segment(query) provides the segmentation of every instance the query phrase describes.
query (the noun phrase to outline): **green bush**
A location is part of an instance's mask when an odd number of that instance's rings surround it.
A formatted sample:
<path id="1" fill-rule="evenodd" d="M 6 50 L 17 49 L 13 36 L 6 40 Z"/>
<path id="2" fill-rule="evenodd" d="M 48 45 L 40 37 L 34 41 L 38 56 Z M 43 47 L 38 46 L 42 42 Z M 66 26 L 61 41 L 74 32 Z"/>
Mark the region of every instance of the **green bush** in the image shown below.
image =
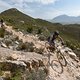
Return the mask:
<path id="1" fill-rule="evenodd" d="M 37 32 L 37 34 L 41 34 L 42 33 L 42 29 L 40 27 Z"/>
<path id="2" fill-rule="evenodd" d="M 13 73 L 12 71 L 12 75 L 11 80 L 21 80 L 22 72 L 24 72 L 20 69 L 16 69 Z"/>
<path id="3" fill-rule="evenodd" d="M 27 75 L 26 80 L 46 80 L 46 74 L 44 70 L 42 69 L 40 69 L 36 71 L 34 70 L 30 71 L 32 72 L 27 72 Z"/>
<path id="4" fill-rule="evenodd" d="M 1 68 L 0 71 L 0 76 L 4 75 L 3 74 Z"/>
<path id="5" fill-rule="evenodd" d="M 39 40 L 43 41 L 47 39 L 46 38 L 44 35 L 39 35 Z"/>
<path id="6" fill-rule="evenodd" d="M 32 33 L 33 32 L 33 28 L 32 27 L 28 27 L 27 30 L 28 33 Z"/>
<path id="7" fill-rule="evenodd" d="M 10 44 L 12 44 L 12 41 L 8 40 L 6 40 L 5 43 L 8 47 Z"/>
<path id="8" fill-rule="evenodd" d="M 16 49 L 21 50 L 23 50 L 29 52 L 33 52 L 34 50 L 34 44 L 32 43 L 25 42 L 27 43 L 23 43 L 19 44 L 18 48 Z"/>
<path id="9" fill-rule="evenodd" d="M 17 35 L 15 38 L 15 41 L 18 41 L 19 39 L 19 37 Z"/>
<path id="10" fill-rule="evenodd" d="M 12 76 L 11 80 L 24 80 L 24 78 L 27 80 L 46 80 L 46 75 L 47 77 L 45 70 L 44 69 L 40 69 L 36 71 L 35 70 L 31 70 L 31 72 L 28 71 L 30 70 L 25 70 L 22 74 L 22 71 L 18 70 L 15 71 L 13 76 Z M 26 76 L 21 76 L 24 75 Z"/>
<path id="11" fill-rule="evenodd" d="M 4 38 L 5 32 L 5 30 L 1 28 L 0 29 L 0 37 Z"/>
<path id="12" fill-rule="evenodd" d="M 75 50 L 75 46 L 69 41 L 66 41 L 66 45 L 72 49 L 73 50 Z"/>
<path id="13" fill-rule="evenodd" d="M 35 52 L 39 54 L 43 54 L 44 53 L 44 49 L 42 48 L 38 49 L 37 47 L 35 50 Z"/>

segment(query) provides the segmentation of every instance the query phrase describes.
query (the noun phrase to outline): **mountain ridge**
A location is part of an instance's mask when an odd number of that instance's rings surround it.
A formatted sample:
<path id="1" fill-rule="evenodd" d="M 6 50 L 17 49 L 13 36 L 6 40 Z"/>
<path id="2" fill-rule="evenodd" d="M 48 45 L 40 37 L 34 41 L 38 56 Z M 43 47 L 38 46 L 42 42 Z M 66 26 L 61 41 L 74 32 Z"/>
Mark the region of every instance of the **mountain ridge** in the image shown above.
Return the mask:
<path id="1" fill-rule="evenodd" d="M 51 20 L 49 21 L 55 23 L 68 24 L 80 24 L 80 16 L 71 16 L 65 15 L 62 15 L 58 16 L 54 18 Z"/>
<path id="2" fill-rule="evenodd" d="M 5 17 L 7 16 L 12 18 L 15 18 L 15 19 L 20 18 L 25 21 L 26 18 L 30 20 L 32 20 L 33 18 L 25 14 L 18 10 L 18 9 L 15 8 L 11 8 L 0 13 L 1 16 L 3 17 L 4 15 Z M 23 16 L 21 17 L 21 16 Z M 23 17 L 23 18 L 22 18 Z"/>

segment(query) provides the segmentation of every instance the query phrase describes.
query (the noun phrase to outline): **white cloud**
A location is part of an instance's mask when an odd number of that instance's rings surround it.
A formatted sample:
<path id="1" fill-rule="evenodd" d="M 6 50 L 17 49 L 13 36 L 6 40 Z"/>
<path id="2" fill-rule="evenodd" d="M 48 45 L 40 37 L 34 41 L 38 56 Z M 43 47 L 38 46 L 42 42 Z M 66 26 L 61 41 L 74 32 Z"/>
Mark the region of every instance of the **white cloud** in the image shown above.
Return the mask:
<path id="1" fill-rule="evenodd" d="M 2 8 L 3 7 L 7 8 L 8 7 L 12 7 L 10 5 L 5 2 L 1 0 L 0 3 L 0 7 Z"/>
<path id="2" fill-rule="evenodd" d="M 54 3 L 59 0 L 11 0 L 12 2 L 20 4 L 20 3 L 27 2 L 31 3 L 36 2 L 37 3 L 43 4 L 47 5 L 46 4 Z"/>
<path id="3" fill-rule="evenodd" d="M 0 12 L 1 12 L 9 8 L 11 8 L 11 5 L 10 5 L 5 2 L 1 0 L 0 3 Z"/>
<path id="4" fill-rule="evenodd" d="M 41 0 L 39 1 L 43 4 L 47 4 L 54 3 L 58 0 Z"/>

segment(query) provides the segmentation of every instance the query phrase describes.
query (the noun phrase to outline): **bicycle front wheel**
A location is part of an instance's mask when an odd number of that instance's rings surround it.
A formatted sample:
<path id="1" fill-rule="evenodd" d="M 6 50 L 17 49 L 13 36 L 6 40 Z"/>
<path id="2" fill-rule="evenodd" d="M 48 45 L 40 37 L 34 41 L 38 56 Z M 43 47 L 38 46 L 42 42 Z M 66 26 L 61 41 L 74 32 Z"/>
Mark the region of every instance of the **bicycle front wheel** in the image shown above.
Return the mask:
<path id="1" fill-rule="evenodd" d="M 52 69 L 56 72 L 60 74 L 63 72 L 63 67 L 61 63 L 60 62 L 56 60 L 52 60 L 51 65 Z"/>
<path id="2" fill-rule="evenodd" d="M 57 55 L 58 61 L 63 65 L 61 66 L 66 66 L 67 64 L 67 62 L 64 56 L 61 52 L 58 52 Z"/>

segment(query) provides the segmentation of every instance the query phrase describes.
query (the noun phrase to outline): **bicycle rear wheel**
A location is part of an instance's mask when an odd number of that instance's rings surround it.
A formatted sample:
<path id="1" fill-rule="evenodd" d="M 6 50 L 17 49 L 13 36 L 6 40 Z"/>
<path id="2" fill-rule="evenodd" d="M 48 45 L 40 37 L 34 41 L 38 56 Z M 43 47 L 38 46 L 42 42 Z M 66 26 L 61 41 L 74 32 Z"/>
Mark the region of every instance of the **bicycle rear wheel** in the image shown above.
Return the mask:
<path id="1" fill-rule="evenodd" d="M 56 60 L 52 60 L 51 65 L 52 69 L 56 72 L 60 74 L 63 72 L 63 67 L 61 63 Z"/>
<path id="2" fill-rule="evenodd" d="M 64 56 L 61 52 L 58 52 L 57 55 L 58 60 L 62 65 L 63 66 L 67 66 L 67 62 Z"/>

